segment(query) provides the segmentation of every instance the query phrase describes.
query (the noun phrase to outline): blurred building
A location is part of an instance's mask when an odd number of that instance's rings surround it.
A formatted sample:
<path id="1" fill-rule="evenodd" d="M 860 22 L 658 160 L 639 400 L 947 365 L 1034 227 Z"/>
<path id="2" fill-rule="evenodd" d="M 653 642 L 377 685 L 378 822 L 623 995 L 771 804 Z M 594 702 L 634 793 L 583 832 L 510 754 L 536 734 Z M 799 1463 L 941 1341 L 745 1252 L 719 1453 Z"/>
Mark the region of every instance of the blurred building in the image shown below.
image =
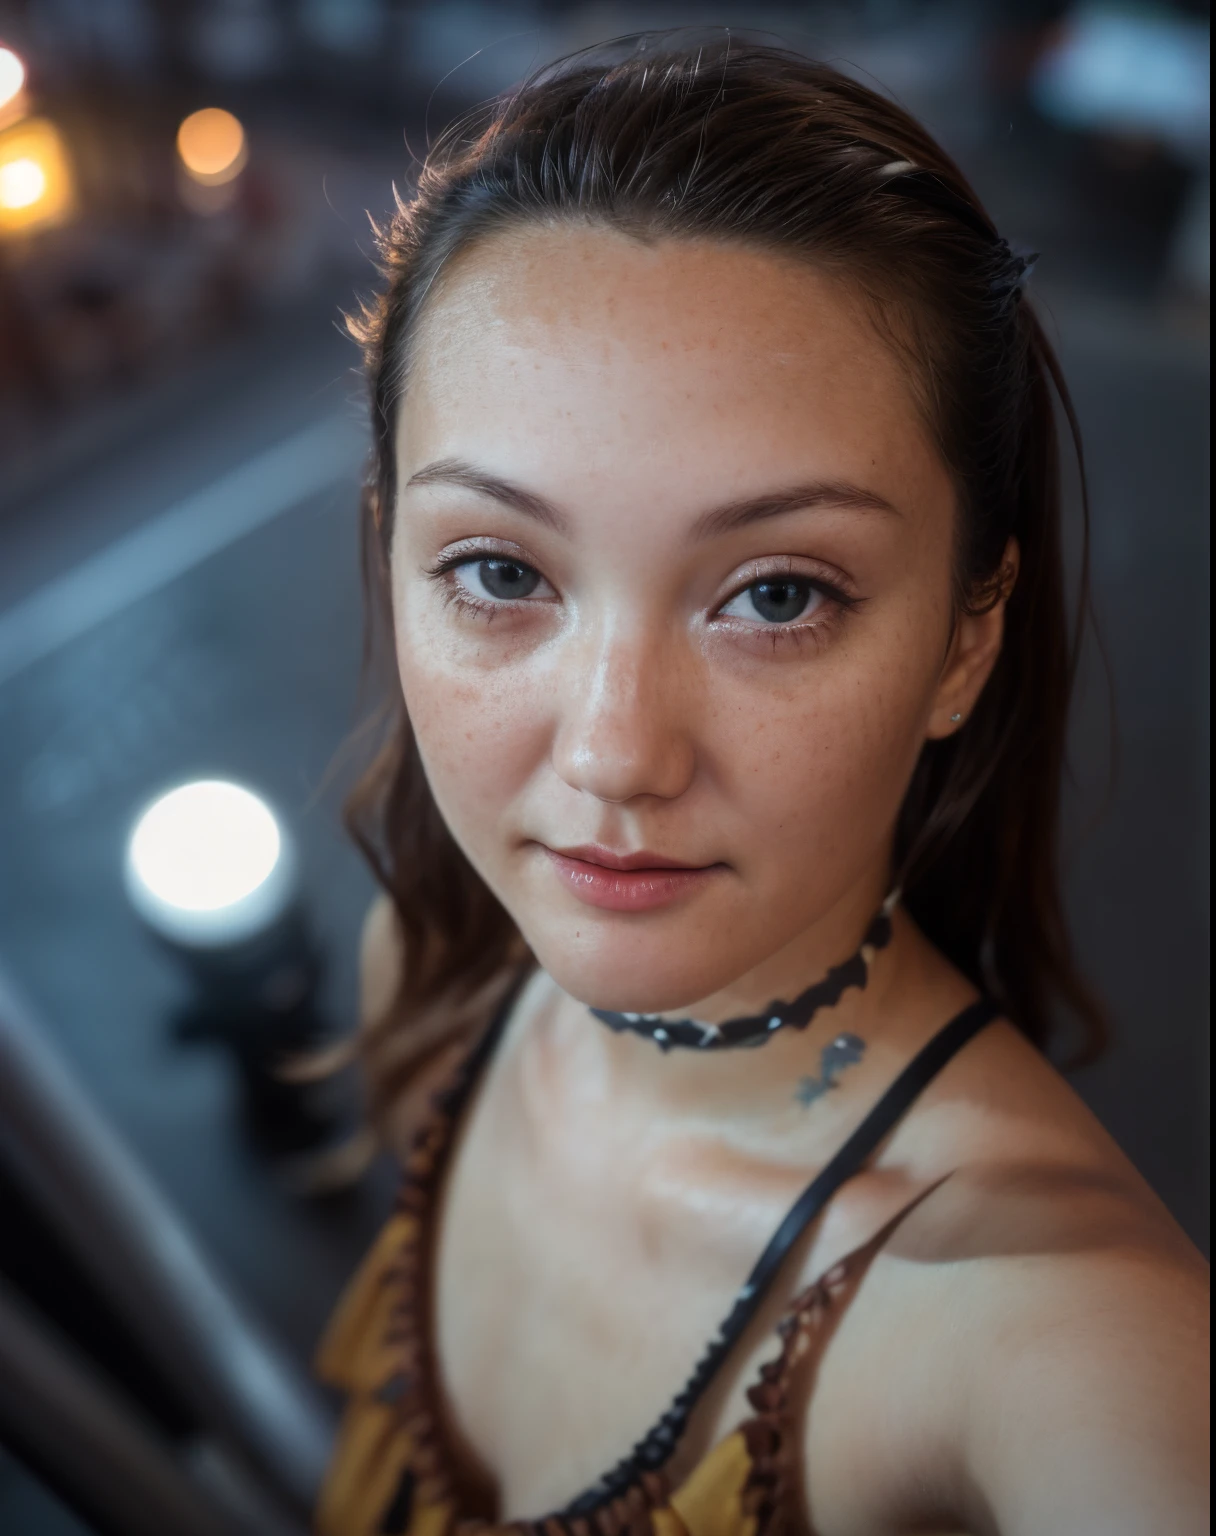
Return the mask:
<path id="1" fill-rule="evenodd" d="M 358 243 L 325 203 L 325 188 L 346 161 L 376 165 L 382 180 L 409 172 L 400 131 L 418 144 L 458 108 L 506 86 L 544 60 L 603 38 L 645 27 L 696 27 L 705 15 L 698 4 L 416 3 L 394 0 L 12 0 L 0 15 L 0 38 L 25 65 L 25 83 L 0 113 L 0 311 L 5 329 L 0 440 L 16 441 L 77 404 L 163 370 L 249 318 L 322 282 L 328 267 L 351 276 Z M 1029 155 L 1052 181 L 1026 223 L 1066 217 L 1068 229 L 1044 228 L 1057 281 L 1071 258 L 1084 261 L 1086 281 L 1201 298 L 1207 291 L 1208 82 L 1206 8 L 970 4 L 872 3 L 743 6 L 746 27 L 841 60 L 927 112 L 966 161 Z M 187 113 L 210 107 L 232 111 L 247 132 L 246 155 L 230 180 L 204 185 L 175 152 L 177 129 Z"/>

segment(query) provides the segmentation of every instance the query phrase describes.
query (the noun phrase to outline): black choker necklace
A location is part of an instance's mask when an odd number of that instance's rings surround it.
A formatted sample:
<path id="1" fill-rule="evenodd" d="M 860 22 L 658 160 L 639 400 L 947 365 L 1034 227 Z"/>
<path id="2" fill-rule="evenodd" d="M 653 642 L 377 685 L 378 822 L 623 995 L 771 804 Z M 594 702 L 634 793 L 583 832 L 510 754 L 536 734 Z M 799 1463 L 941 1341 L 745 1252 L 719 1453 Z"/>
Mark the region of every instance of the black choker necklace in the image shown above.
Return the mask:
<path id="1" fill-rule="evenodd" d="M 631 1031 L 656 1042 L 664 1052 L 678 1046 L 699 1049 L 720 1049 L 758 1045 L 785 1026 L 804 1030 L 821 1008 L 834 1006 L 848 987 L 865 988 L 873 956 L 890 942 L 892 931 L 891 915 L 901 893 L 893 890 L 871 922 L 856 953 L 790 1002 L 773 1001 L 763 1013 L 730 1019 L 714 1026 L 689 1018 L 673 1021 L 654 1015 L 591 1009 L 592 1014 L 617 1032 Z"/>

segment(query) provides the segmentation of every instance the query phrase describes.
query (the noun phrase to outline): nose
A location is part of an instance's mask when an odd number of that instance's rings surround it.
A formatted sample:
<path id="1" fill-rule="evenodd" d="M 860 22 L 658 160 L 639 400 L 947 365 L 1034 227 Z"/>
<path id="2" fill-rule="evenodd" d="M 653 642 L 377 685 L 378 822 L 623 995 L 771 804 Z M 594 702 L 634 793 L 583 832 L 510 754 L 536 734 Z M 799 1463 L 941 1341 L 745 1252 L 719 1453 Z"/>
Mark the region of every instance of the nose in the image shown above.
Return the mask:
<path id="1" fill-rule="evenodd" d="M 682 794 L 690 785 L 696 764 L 693 743 L 686 726 L 692 681 L 675 657 L 663 656 L 660 645 L 641 638 L 604 638 L 561 676 L 553 754 L 555 771 L 570 786 L 605 802 L 619 804 L 647 795 L 670 800 Z"/>

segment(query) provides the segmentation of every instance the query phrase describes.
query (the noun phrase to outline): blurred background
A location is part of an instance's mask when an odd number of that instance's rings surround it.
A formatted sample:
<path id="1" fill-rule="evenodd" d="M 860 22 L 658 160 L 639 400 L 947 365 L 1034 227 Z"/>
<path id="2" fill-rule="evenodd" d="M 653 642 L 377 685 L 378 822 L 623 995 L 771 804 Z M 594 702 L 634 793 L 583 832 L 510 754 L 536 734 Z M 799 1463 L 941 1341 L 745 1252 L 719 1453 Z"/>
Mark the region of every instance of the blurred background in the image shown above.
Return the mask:
<path id="1" fill-rule="evenodd" d="M 1067 818 L 1067 886 L 1080 952 L 1115 1021 L 1108 1057 L 1073 1080 L 1195 1241 L 1207 1250 L 1209 8 L 1205 5 L 929 0 L 720 5 L 367 0 L 6 0 L 0 7 L 0 971 L 20 998 L 27 1035 L 50 1045 L 270 1349 L 305 1363 L 325 1315 L 391 1202 L 393 1170 L 363 1156 L 352 1084 L 275 1095 L 264 1070 L 271 1051 L 339 1039 L 352 1027 L 355 940 L 372 885 L 337 823 L 353 760 L 338 749 L 363 715 L 354 481 L 365 449 L 357 355 L 340 315 L 374 284 L 367 216 L 385 213 L 434 134 L 456 113 L 566 51 L 627 32 L 727 24 L 825 58 L 899 98 L 963 165 L 1009 240 L 1042 253 L 1031 288 L 1058 344 L 1084 429 L 1093 504 L 1093 589 L 1106 655 L 1090 642 L 1076 714 Z M 239 975 L 132 904 L 127 838 L 140 811 L 162 790 L 195 779 L 235 779 L 267 799 L 294 862 L 290 921 Z M 0 1280 L 22 1291 L 22 1316 L 95 1357 L 106 1327 L 19 1271 L 39 1241 L 38 1201 L 0 1157 Z M 93 1527 L 29 1448 L 0 1455 L 0 1531 L 70 1536 Z"/>

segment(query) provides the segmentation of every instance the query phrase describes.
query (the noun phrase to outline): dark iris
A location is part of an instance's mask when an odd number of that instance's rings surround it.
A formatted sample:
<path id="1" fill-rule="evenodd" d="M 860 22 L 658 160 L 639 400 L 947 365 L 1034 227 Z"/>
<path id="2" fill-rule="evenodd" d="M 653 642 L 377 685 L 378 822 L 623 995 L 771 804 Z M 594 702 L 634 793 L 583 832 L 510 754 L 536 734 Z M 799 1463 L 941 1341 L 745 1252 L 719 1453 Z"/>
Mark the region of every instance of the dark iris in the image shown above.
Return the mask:
<path id="1" fill-rule="evenodd" d="M 811 593 L 808 582 L 788 579 L 757 582 L 748 589 L 754 609 L 761 618 L 773 623 L 787 623 L 801 616 L 806 608 Z"/>
<path id="2" fill-rule="evenodd" d="M 485 590 L 493 596 L 502 599 L 527 598 L 535 589 L 540 579 L 538 572 L 523 564 L 512 560 L 497 558 L 486 558 L 478 563 L 480 579 Z"/>

